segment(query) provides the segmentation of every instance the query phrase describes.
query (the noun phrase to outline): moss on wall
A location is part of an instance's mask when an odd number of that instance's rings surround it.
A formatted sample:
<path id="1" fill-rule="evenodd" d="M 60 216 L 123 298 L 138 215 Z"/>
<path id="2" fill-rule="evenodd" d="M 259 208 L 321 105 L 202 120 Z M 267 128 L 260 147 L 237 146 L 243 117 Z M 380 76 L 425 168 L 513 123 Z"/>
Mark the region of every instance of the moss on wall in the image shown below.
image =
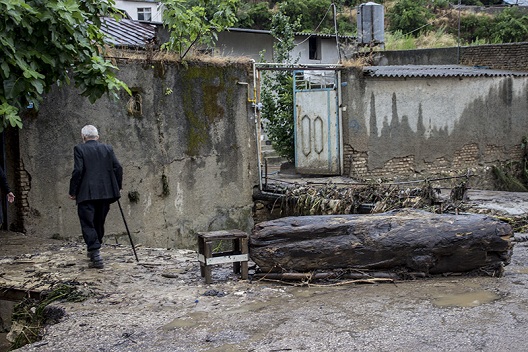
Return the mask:
<path id="1" fill-rule="evenodd" d="M 225 117 L 225 108 L 219 103 L 222 99 L 222 94 L 226 87 L 223 70 L 219 70 L 214 67 L 205 66 L 199 67 L 192 66 L 185 69 L 182 73 L 182 81 L 185 85 L 183 92 L 184 96 L 183 101 L 183 107 L 184 113 L 189 124 L 187 139 L 187 154 L 191 156 L 195 156 L 199 154 L 202 147 L 209 142 L 208 126 L 216 120 Z M 195 93 L 197 90 L 203 92 L 201 99 L 197 99 Z"/>

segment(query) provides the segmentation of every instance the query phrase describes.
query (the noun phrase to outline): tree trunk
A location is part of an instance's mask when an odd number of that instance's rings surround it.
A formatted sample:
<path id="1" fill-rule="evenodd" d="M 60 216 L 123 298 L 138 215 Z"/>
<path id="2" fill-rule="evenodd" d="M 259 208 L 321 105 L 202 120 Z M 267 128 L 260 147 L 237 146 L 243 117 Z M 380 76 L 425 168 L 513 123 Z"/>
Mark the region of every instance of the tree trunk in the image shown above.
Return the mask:
<path id="1" fill-rule="evenodd" d="M 474 272 L 497 276 L 502 275 L 504 266 L 510 263 L 513 246 L 509 238 L 514 234 L 509 224 L 485 215 L 475 214 L 435 214 L 420 210 L 408 209 L 401 209 L 385 213 L 364 215 L 356 214 L 352 215 L 288 217 L 257 224 L 250 238 L 250 257 L 258 266 L 261 272 L 304 272 L 339 269 L 347 269 L 418 272 L 433 274 Z"/>

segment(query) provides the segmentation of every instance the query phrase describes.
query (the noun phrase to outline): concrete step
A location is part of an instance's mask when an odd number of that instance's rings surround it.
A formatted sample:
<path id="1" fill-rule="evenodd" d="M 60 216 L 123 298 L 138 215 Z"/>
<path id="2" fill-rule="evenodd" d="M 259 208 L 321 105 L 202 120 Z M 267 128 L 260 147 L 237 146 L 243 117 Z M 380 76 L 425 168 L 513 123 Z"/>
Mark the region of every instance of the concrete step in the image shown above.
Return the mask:
<path id="1" fill-rule="evenodd" d="M 283 163 L 287 162 L 287 159 L 281 157 L 277 155 L 275 156 L 265 156 L 264 158 L 266 161 L 268 165 L 280 165 Z"/>

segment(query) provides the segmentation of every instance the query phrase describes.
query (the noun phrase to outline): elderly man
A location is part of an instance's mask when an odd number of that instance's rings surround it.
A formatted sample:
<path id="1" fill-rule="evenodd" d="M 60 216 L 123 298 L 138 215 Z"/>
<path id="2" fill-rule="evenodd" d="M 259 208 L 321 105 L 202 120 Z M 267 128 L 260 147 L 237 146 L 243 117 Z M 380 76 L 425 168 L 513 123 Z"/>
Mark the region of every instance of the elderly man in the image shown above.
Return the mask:
<path id="1" fill-rule="evenodd" d="M 82 143 L 74 146 L 74 169 L 70 180 L 69 195 L 71 200 L 76 200 L 83 238 L 87 246 L 88 256 L 91 262 L 89 267 L 102 269 L 104 266 L 100 251 L 104 233 L 105 220 L 110 208 L 110 204 L 120 199 L 120 191 L 122 187 L 122 167 L 117 159 L 111 146 L 98 142 L 99 136 L 96 126 L 86 125 L 81 130 Z"/>

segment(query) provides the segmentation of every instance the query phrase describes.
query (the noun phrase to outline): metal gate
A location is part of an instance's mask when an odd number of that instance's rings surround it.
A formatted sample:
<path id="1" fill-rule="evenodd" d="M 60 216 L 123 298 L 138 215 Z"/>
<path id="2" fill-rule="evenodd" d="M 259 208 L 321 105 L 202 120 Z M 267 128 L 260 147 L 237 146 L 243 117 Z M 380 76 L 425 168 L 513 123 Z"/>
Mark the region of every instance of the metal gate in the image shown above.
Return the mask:
<path id="1" fill-rule="evenodd" d="M 339 103 L 338 79 L 335 71 L 307 72 L 309 71 L 294 71 L 294 123 L 295 145 L 295 165 L 297 172 L 302 174 L 323 175 L 339 175 L 341 171 L 340 154 Z"/>

